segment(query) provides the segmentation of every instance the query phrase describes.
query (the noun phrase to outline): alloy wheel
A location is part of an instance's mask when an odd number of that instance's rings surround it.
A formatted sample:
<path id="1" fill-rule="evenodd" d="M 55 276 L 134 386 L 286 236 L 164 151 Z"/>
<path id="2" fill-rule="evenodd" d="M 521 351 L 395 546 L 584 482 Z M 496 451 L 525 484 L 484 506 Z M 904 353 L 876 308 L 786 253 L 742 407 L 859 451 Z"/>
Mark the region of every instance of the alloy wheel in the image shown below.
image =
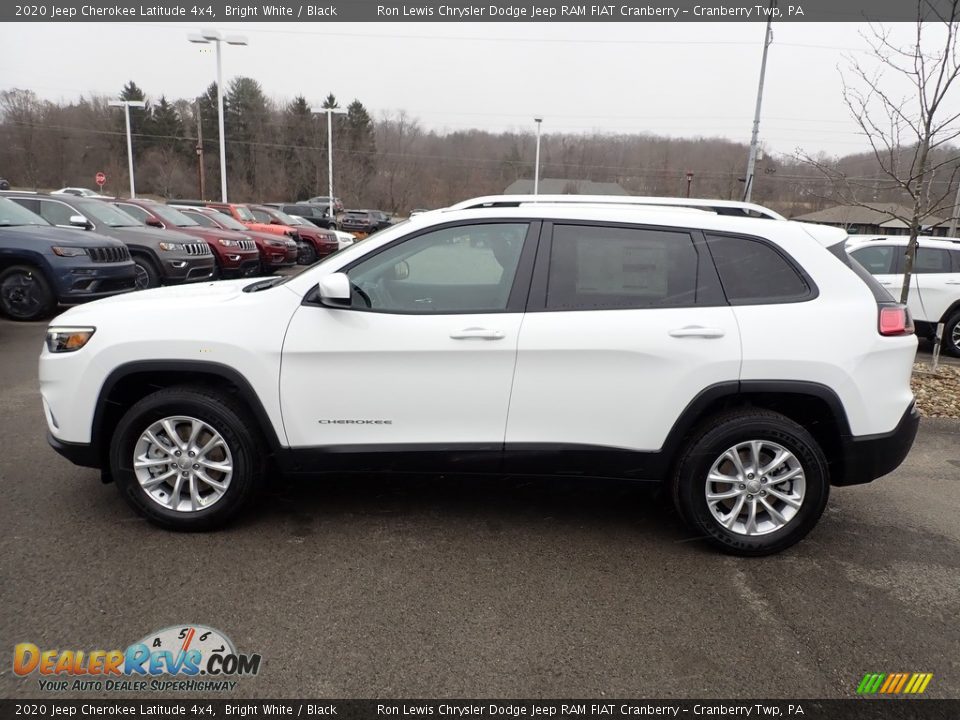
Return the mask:
<path id="1" fill-rule="evenodd" d="M 5 310 L 13 317 L 30 317 L 35 314 L 42 303 L 40 296 L 40 288 L 32 276 L 26 273 L 18 272 L 7 277 L 0 288 L 0 294 Z"/>
<path id="2" fill-rule="evenodd" d="M 208 508 L 220 500 L 228 491 L 234 470 L 233 457 L 229 447 L 221 434 L 209 424 L 196 418 L 184 416 L 170 416 L 154 422 L 143 432 L 135 445 L 133 456 L 133 469 L 141 488 L 148 497 L 162 507 L 179 512 L 195 512 Z"/>
<path id="3" fill-rule="evenodd" d="M 734 533 L 749 536 L 765 535 L 781 529 L 794 518 L 802 506 L 806 489 L 804 469 L 795 455 L 780 444 L 766 440 L 749 440 L 729 448 L 716 459 L 707 476 L 705 487 L 706 502 L 712 515 L 721 526 Z"/>

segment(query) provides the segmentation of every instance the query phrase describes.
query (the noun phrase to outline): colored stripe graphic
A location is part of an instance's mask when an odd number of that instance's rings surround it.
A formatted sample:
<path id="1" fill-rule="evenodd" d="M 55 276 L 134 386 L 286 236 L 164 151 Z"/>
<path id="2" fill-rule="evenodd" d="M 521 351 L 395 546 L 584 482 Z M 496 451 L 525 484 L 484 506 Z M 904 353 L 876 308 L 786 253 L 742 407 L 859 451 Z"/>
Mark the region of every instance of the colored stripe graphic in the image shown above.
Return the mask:
<path id="1" fill-rule="evenodd" d="M 933 673 L 866 673 L 855 690 L 857 694 L 923 694 L 933 677 Z"/>

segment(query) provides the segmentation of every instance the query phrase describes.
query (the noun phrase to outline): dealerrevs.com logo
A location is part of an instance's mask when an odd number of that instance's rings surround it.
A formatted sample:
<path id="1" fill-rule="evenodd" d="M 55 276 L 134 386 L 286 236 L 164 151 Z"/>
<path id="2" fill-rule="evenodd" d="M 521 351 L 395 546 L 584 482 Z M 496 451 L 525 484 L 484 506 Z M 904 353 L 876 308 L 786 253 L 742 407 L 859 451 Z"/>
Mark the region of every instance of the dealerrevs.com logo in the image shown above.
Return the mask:
<path id="1" fill-rule="evenodd" d="M 239 654 L 231 640 L 221 632 L 206 626 L 185 624 L 178 626 L 171 626 L 150 634 L 125 649 L 101 650 L 45 649 L 28 642 L 16 644 L 13 656 L 13 669 L 16 676 L 23 677 L 38 675 L 39 689 L 45 691 L 165 692 L 230 691 L 238 684 L 238 678 L 258 675 L 261 663 L 261 654 Z"/>

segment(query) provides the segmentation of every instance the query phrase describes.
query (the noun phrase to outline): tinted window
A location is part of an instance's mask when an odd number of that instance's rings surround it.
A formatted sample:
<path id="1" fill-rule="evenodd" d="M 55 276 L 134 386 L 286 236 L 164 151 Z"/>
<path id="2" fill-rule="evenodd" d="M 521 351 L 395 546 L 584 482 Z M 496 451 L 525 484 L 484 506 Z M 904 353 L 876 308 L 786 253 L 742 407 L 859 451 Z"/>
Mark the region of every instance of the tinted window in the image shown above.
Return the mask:
<path id="1" fill-rule="evenodd" d="M 501 311 L 506 309 L 527 228 L 527 223 L 504 223 L 445 228 L 409 239 L 357 264 L 348 273 L 352 284 L 360 291 L 354 294 L 353 306 L 390 312 L 421 313 L 451 312 L 472 313 Z"/>
<path id="2" fill-rule="evenodd" d="M 70 207 L 60 202 L 48 200 L 42 200 L 40 203 L 40 215 L 51 224 L 57 225 L 70 226 L 70 217 L 82 214 Z"/>
<path id="3" fill-rule="evenodd" d="M 873 275 L 882 274 L 893 274 L 898 252 L 898 247 L 887 245 L 885 246 L 871 246 L 860 248 L 850 254 L 866 269 Z"/>
<path id="4" fill-rule="evenodd" d="M 97 200 L 77 200 L 77 205 L 84 215 L 91 218 L 96 222 L 111 227 L 139 227 L 143 225 L 140 221 L 111 204 Z"/>
<path id="5" fill-rule="evenodd" d="M 548 279 L 546 305 L 548 309 L 562 310 L 692 306 L 696 300 L 697 269 L 698 257 L 691 238 L 687 233 L 575 225 L 556 225 L 554 229 Z"/>
<path id="6" fill-rule="evenodd" d="M 264 211 L 257 209 L 253 209 L 255 210 L 251 210 L 252 215 L 255 220 L 261 223 L 270 224 L 272 219 L 270 215 Z"/>
<path id="7" fill-rule="evenodd" d="M 951 263 L 949 252 L 944 249 L 926 248 L 918 247 L 914 265 L 914 272 L 918 274 L 937 273 L 951 273 Z"/>
<path id="8" fill-rule="evenodd" d="M 960 273 L 960 250 L 955 251 L 951 251 L 952 263 L 952 272 Z"/>
<path id="9" fill-rule="evenodd" d="M 0 226 L 48 225 L 39 215 L 35 214 L 38 210 L 37 204 L 37 200 L 19 200 L 15 202 L 6 198 L 0 197 Z"/>
<path id="10" fill-rule="evenodd" d="M 754 239 L 722 236 L 708 236 L 709 247 L 719 274 L 728 301 L 732 304 L 752 304 L 801 300 L 809 297 L 811 293 L 809 285 L 787 259 L 771 246 Z"/>

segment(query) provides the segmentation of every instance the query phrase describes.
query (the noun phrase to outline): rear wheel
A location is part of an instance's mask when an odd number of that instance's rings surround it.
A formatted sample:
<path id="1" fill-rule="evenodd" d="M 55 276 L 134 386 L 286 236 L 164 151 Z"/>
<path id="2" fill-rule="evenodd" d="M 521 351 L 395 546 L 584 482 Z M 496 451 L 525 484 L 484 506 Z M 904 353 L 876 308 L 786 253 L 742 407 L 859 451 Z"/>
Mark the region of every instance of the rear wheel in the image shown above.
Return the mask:
<path id="1" fill-rule="evenodd" d="M 146 257 L 141 255 L 134 255 L 132 258 L 135 265 L 135 276 L 136 288 L 137 290 L 159 287 L 160 283 L 160 275 L 153 261 Z"/>
<path id="2" fill-rule="evenodd" d="M 250 501 L 262 479 L 264 450 L 256 429 L 257 425 L 244 406 L 229 394 L 193 387 L 177 387 L 158 391 L 135 403 L 120 421 L 113 435 L 110 451 L 110 467 L 122 496 L 138 512 L 155 524 L 168 529 L 189 531 L 214 529 L 226 523 Z"/>
<path id="3" fill-rule="evenodd" d="M 942 344 L 943 350 L 953 357 L 960 357 L 960 310 L 959 310 L 951 315 L 945 323 L 944 332 L 942 339 Z"/>
<path id="4" fill-rule="evenodd" d="M 686 447 L 672 481 L 673 498 L 678 510 L 695 531 L 704 535 L 708 542 L 731 554 L 753 556 L 772 554 L 790 547 L 808 534 L 823 513 L 829 493 L 829 478 L 826 459 L 816 440 L 801 426 L 781 414 L 759 409 L 743 409 L 713 418 L 694 435 Z"/>
<path id="5" fill-rule="evenodd" d="M 24 265 L 15 265 L 7 268 L 0 273 L 0 312 L 13 320 L 26 321 L 38 320 L 50 314 L 56 306 L 56 298 L 48 282 L 36 268 Z"/>

